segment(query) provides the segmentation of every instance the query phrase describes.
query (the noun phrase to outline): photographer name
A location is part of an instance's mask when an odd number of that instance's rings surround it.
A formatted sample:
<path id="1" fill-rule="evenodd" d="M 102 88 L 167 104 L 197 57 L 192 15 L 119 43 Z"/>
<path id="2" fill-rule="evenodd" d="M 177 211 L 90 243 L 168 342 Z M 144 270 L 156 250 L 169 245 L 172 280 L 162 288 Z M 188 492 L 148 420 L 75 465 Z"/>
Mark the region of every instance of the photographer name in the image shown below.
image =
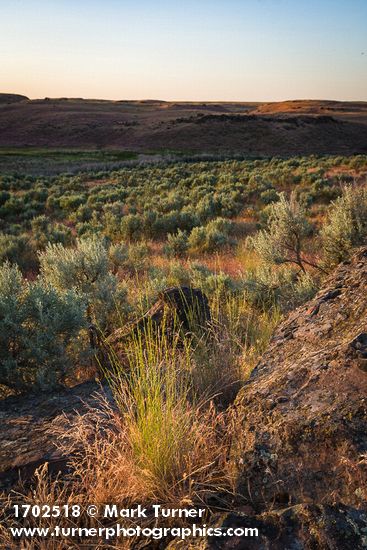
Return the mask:
<path id="1" fill-rule="evenodd" d="M 146 518 L 150 517 L 163 518 L 202 518 L 205 513 L 205 509 L 203 508 L 195 509 L 197 508 L 165 508 L 160 505 L 153 505 L 147 508 L 146 508 L 139 504 L 134 508 L 120 508 L 116 504 L 112 505 L 105 505 L 104 508 L 103 517 L 108 518 Z"/>

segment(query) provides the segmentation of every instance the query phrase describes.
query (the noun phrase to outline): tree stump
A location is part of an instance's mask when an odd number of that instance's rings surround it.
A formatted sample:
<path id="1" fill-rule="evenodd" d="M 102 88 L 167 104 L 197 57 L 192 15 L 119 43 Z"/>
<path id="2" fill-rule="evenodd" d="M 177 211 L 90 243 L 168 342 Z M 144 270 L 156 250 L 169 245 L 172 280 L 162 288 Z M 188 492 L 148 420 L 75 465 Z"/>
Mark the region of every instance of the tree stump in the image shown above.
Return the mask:
<path id="1" fill-rule="evenodd" d="M 158 294 L 158 299 L 150 309 L 139 319 L 126 328 L 118 329 L 104 340 L 94 336 L 97 345 L 99 362 L 108 368 L 111 353 L 120 358 L 124 355 L 128 342 L 135 338 L 139 338 L 151 330 L 156 334 L 160 331 L 169 338 L 177 337 L 181 340 L 185 337 L 196 334 L 202 334 L 208 331 L 211 320 L 211 315 L 207 297 L 200 289 L 185 286 L 168 288 Z M 90 329 L 95 332 L 94 326 Z"/>

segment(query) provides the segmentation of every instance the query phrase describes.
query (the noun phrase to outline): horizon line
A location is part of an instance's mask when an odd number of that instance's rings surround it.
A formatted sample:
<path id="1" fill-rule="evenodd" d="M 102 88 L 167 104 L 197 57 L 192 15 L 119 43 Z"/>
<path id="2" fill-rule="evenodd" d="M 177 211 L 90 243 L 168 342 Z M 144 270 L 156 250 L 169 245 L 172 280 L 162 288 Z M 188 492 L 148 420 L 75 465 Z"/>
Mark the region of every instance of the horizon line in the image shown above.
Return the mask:
<path id="1" fill-rule="evenodd" d="M 127 102 L 145 102 L 176 103 L 258 103 L 279 103 L 307 101 L 317 102 L 326 101 L 352 103 L 356 102 L 361 103 L 367 103 L 367 99 L 349 99 L 329 98 L 325 97 L 321 98 L 310 98 L 309 97 L 299 98 L 301 97 L 276 100 L 275 99 L 265 100 L 254 99 L 250 100 L 236 99 L 212 99 L 208 100 L 204 99 L 163 99 L 151 97 L 130 99 L 123 98 L 117 99 L 98 97 L 66 96 L 54 96 L 34 97 L 30 97 L 25 94 L 17 92 L 0 92 L 0 95 L 8 95 L 23 96 L 31 101 L 58 100 L 73 100 L 96 101 Z"/>

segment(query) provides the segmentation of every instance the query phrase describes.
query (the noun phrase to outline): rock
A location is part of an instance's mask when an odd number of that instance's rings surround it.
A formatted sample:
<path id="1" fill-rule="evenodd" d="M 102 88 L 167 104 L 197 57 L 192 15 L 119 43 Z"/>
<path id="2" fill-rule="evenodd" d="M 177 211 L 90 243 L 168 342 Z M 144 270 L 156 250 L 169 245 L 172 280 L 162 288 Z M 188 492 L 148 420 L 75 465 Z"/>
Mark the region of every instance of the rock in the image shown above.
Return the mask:
<path id="1" fill-rule="evenodd" d="M 314 300 L 295 311 L 279 326 L 269 347 L 238 396 L 236 403 L 236 413 L 240 427 L 234 452 L 239 464 L 238 492 L 256 511 L 256 516 L 227 515 L 218 522 L 222 525 L 259 526 L 259 539 L 235 539 L 208 540 L 206 548 L 238 549 L 242 548 L 281 549 L 355 549 L 367 547 L 367 360 L 367 246 L 354 256 L 349 263 L 341 265 L 325 282 L 325 288 Z"/>
<path id="2" fill-rule="evenodd" d="M 232 528 L 239 528 L 258 529 L 258 536 L 251 535 L 252 531 L 248 531 L 248 536 L 234 537 L 215 537 L 209 538 L 202 550 L 240 550 L 244 549 L 249 550 L 312 550 L 316 549 L 355 550 L 367 547 L 367 516 L 365 512 L 341 504 L 337 506 L 306 504 L 301 504 L 295 506 L 263 513 L 255 517 L 230 514 L 220 517 L 215 525 L 223 529 Z"/>
<path id="3" fill-rule="evenodd" d="M 351 343 L 351 347 L 358 351 L 365 352 L 367 351 L 367 333 L 366 333 L 361 332 Z"/>
<path id="4" fill-rule="evenodd" d="M 89 406 L 98 405 L 100 391 L 112 403 L 112 396 L 108 387 L 102 387 L 93 382 L 88 382 L 69 389 L 62 389 L 57 392 L 50 393 L 48 392 L 9 397 L 0 401 L 0 488 L 7 488 L 19 479 L 20 474 L 23 480 L 31 477 L 37 467 L 47 461 L 51 472 L 65 469 L 67 457 L 62 456 L 54 444 L 53 425 L 57 424 L 58 430 L 62 429 L 63 424 L 67 429 L 77 413 L 82 413 Z"/>

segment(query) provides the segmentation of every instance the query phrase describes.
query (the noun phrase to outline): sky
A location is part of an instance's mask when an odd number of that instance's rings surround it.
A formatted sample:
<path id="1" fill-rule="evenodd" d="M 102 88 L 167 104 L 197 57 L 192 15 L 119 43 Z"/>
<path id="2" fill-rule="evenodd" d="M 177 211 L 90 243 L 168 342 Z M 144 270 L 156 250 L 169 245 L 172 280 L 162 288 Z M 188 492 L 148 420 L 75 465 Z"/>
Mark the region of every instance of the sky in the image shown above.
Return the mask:
<path id="1" fill-rule="evenodd" d="M 289 99 L 316 99 L 367 100 L 367 0 L 50 0 L 0 0 L 0 92 L 19 93 L 32 98 L 55 97 L 74 97 L 116 99 L 155 99 L 183 101 L 277 101 Z"/>

